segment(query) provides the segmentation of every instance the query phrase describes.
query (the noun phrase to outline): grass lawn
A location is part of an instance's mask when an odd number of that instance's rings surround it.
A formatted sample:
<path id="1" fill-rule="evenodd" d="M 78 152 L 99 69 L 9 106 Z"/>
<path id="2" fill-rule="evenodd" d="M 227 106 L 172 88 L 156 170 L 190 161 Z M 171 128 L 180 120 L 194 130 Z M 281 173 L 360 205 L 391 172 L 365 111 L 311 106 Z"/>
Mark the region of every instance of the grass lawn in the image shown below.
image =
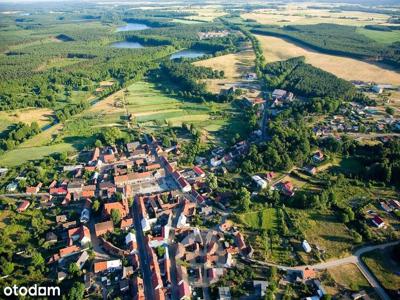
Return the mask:
<path id="1" fill-rule="evenodd" d="M 325 252 L 324 258 L 327 259 L 347 256 L 352 249 L 353 239 L 349 231 L 345 225 L 339 221 L 333 213 L 328 211 L 326 212 L 286 208 L 288 213 L 294 224 L 294 226 L 300 228 L 304 233 L 307 240 L 312 246 L 316 245 Z"/>
<path id="2" fill-rule="evenodd" d="M 400 30 L 388 31 L 389 32 L 383 31 L 371 30 L 363 28 L 359 28 L 358 27 L 357 32 L 364 35 L 373 40 L 374 40 L 379 43 L 386 44 L 390 44 L 397 41 L 400 41 Z"/>
<path id="3" fill-rule="evenodd" d="M 240 214 L 239 217 L 241 219 L 242 223 L 253 229 L 262 229 L 267 230 L 272 229 L 276 229 L 276 219 L 277 217 L 275 208 L 266 208 L 259 211 L 253 212 L 249 212 Z"/>
<path id="4" fill-rule="evenodd" d="M 362 258 L 363 261 L 373 273 L 377 278 L 385 289 L 389 291 L 396 291 L 400 286 L 400 276 L 395 274 L 396 271 L 399 275 L 400 269 L 400 263 L 395 261 L 392 257 L 391 252 L 393 248 L 391 248 L 383 251 L 377 250 L 365 254 Z"/>
<path id="5" fill-rule="evenodd" d="M 91 138 L 82 138 L 84 139 L 78 137 L 73 140 L 72 139 L 68 139 L 64 142 L 52 145 L 35 147 L 22 148 L 18 148 L 5 153 L 4 155 L 0 156 L 0 166 L 16 166 L 28 161 L 40 159 L 46 156 L 51 155 L 56 153 L 71 152 L 79 150 L 83 148 L 85 144 L 93 142 Z"/>

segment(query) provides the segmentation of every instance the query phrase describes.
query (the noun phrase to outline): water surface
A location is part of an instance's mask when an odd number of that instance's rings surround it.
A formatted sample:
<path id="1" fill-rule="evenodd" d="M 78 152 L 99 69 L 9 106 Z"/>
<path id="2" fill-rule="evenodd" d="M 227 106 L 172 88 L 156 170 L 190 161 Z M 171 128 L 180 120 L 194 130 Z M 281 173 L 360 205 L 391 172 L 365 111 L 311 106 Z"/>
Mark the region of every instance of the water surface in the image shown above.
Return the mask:
<path id="1" fill-rule="evenodd" d="M 171 60 L 181 58 L 196 58 L 201 57 L 207 54 L 206 52 L 200 50 L 186 49 L 185 49 L 172 54 L 170 57 Z"/>
<path id="2" fill-rule="evenodd" d="M 137 49 L 145 47 L 140 43 L 138 42 L 124 41 L 120 41 L 122 42 L 116 42 L 111 44 L 110 46 L 114 48 L 125 49 Z"/>
<path id="3" fill-rule="evenodd" d="M 127 23 L 126 25 L 119 27 L 118 27 L 116 31 L 118 32 L 125 31 L 134 31 L 143 30 L 151 28 L 145 24 L 139 23 Z"/>

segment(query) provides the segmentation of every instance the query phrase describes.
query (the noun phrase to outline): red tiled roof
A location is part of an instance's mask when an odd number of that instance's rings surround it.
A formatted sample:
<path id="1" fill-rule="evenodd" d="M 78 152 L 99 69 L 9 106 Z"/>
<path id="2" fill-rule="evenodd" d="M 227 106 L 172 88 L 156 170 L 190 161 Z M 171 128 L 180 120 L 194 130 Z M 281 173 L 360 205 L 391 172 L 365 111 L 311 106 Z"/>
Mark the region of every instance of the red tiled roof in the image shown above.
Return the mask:
<path id="1" fill-rule="evenodd" d="M 113 232 L 114 228 L 113 223 L 112 221 L 108 221 L 104 222 L 95 224 L 95 230 L 96 236 L 100 236 L 108 232 Z"/>
<path id="2" fill-rule="evenodd" d="M 105 154 L 103 157 L 105 162 L 107 163 L 112 162 L 115 160 L 115 155 L 113 154 Z"/>
<path id="3" fill-rule="evenodd" d="M 196 166 L 194 168 L 193 166 L 193 171 L 199 176 L 204 176 L 205 174 L 205 173 L 200 167 Z"/>
<path id="4" fill-rule="evenodd" d="M 111 211 L 114 209 L 119 211 L 122 218 L 124 218 L 129 212 L 129 211 L 128 207 L 124 206 L 124 204 L 120 202 L 115 202 L 111 203 L 108 203 L 104 204 L 104 209 L 103 211 L 106 216 L 111 216 Z"/>
<path id="5" fill-rule="evenodd" d="M 181 177 L 178 179 L 178 184 L 179 184 L 181 188 L 188 186 L 189 184 L 185 178 Z"/>
<path id="6" fill-rule="evenodd" d="M 380 224 L 384 223 L 383 219 L 376 215 L 377 216 L 374 216 L 373 220 L 376 224 L 380 225 Z"/>
<path id="7" fill-rule="evenodd" d="M 146 170 L 149 171 L 149 170 L 153 170 L 161 168 L 161 165 L 157 163 L 155 164 L 153 164 L 146 166 Z"/>
<path id="8" fill-rule="evenodd" d="M 185 281 L 183 281 L 179 286 L 179 299 L 186 298 L 186 297 L 189 298 L 191 297 L 191 293 L 189 284 Z"/>
<path id="9" fill-rule="evenodd" d="M 95 191 L 91 190 L 84 190 L 83 192 L 82 190 L 81 197 L 86 198 L 93 198 L 95 195 Z"/>
<path id="10" fill-rule="evenodd" d="M 25 200 L 18 206 L 17 210 L 18 212 L 22 212 L 26 210 L 29 207 L 30 203 L 29 201 Z"/>
<path id="11" fill-rule="evenodd" d="M 94 273 L 102 272 L 103 271 L 107 270 L 107 261 L 100 261 L 102 262 L 98 262 L 94 263 Z"/>
<path id="12" fill-rule="evenodd" d="M 56 195 L 62 195 L 67 194 L 67 191 L 66 187 L 52 187 L 51 189 L 50 187 L 49 193 L 53 195 L 55 194 Z"/>
<path id="13" fill-rule="evenodd" d="M 76 252 L 80 251 L 80 248 L 78 246 L 74 245 L 71 246 L 67 247 L 66 247 L 62 249 L 59 250 L 60 257 L 63 257 Z"/>

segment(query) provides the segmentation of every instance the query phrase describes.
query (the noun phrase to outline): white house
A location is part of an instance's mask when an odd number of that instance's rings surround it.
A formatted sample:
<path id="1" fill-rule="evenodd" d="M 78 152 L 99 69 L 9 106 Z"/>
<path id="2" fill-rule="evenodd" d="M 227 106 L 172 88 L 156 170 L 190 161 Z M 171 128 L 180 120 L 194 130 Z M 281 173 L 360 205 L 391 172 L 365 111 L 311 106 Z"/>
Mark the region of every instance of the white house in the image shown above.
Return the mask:
<path id="1" fill-rule="evenodd" d="M 312 250 L 312 249 L 307 240 L 303 240 L 302 245 L 303 248 L 306 253 L 310 253 Z"/>
<path id="2" fill-rule="evenodd" d="M 267 187 L 267 182 L 260 177 L 261 176 L 255 175 L 253 176 L 252 177 L 252 178 L 256 183 L 260 189 L 263 189 Z"/>

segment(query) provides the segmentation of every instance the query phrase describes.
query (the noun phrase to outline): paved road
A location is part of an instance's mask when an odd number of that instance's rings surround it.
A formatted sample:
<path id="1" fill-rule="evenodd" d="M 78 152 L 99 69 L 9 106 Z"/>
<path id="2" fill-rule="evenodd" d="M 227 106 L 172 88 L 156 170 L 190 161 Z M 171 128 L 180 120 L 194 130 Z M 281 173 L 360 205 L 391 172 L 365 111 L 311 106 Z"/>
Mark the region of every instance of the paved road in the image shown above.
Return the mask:
<path id="1" fill-rule="evenodd" d="M 144 291 L 147 299 L 155 299 L 154 296 L 152 284 L 151 279 L 151 273 L 149 263 L 150 259 L 147 251 L 145 243 L 144 234 L 141 226 L 137 200 L 135 200 L 132 208 L 132 212 L 136 233 L 136 237 L 138 246 L 140 263 L 142 274 L 144 286 Z"/>
<path id="2" fill-rule="evenodd" d="M 370 284 L 375 290 L 381 299 L 385 300 L 389 300 L 391 299 L 384 290 L 374 276 L 368 269 L 362 261 L 361 258 L 362 255 L 368 252 L 376 250 L 382 250 L 388 247 L 394 246 L 400 243 L 400 241 L 393 242 L 377 245 L 366 246 L 359 249 L 353 253 L 353 255 L 344 258 L 338 259 L 333 260 L 313 265 L 306 265 L 291 267 L 250 259 L 244 259 L 246 260 L 261 265 L 270 266 L 274 266 L 282 270 L 303 270 L 306 268 L 321 270 L 332 268 L 351 263 L 355 264 Z"/>

